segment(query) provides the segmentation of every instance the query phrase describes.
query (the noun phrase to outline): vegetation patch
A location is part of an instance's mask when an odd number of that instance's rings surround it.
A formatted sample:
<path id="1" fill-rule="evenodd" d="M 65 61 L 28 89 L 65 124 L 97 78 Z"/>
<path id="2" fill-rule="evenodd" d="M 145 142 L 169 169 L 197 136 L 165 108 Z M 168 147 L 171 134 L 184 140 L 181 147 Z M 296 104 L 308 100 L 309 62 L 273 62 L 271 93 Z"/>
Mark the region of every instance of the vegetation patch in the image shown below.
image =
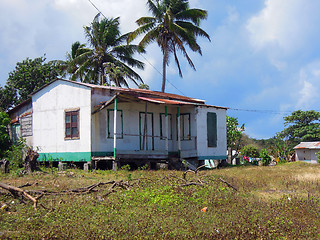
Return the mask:
<path id="1" fill-rule="evenodd" d="M 121 170 L 117 172 L 107 171 L 93 171 L 88 173 L 75 169 L 60 172 L 47 169 L 18 177 L 14 174 L 0 175 L 0 182 L 20 187 L 34 196 L 36 191 L 48 191 L 39 201 L 45 208 L 40 207 L 35 211 L 32 202 L 22 197 L 14 197 L 7 192 L 1 189 L 0 200 L 1 204 L 0 217 L 1 224 L 0 229 L 0 238 L 25 239 L 147 239 L 254 239 L 320 239 L 320 224 L 319 219 L 320 205 L 319 178 L 310 177 L 320 175 L 320 166 L 298 163 L 292 163 L 271 167 L 252 166 L 200 171 L 195 174 L 191 172 L 185 173 L 178 171 L 147 171 L 143 170 L 133 171 Z"/>

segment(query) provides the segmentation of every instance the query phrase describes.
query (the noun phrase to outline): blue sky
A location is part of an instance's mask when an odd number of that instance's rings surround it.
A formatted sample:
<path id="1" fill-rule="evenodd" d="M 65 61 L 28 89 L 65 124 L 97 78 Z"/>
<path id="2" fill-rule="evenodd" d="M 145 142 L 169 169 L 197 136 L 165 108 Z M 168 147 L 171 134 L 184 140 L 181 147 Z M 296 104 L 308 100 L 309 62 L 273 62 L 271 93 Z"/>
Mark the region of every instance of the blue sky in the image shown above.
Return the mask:
<path id="1" fill-rule="evenodd" d="M 208 9 L 208 19 L 202 22 L 201 27 L 211 35 L 212 42 L 199 38 L 199 42 L 202 47 L 203 56 L 189 52 L 198 71 L 193 71 L 181 56 L 180 60 L 183 70 L 183 79 L 179 78 L 175 64 L 172 60 L 167 74 L 169 82 L 166 91 L 206 100 L 208 104 L 229 107 L 228 115 L 238 117 L 241 124 L 245 123 L 247 135 L 257 138 L 270 138 L 283 129 L 283 117 L 295 110 L 320 110 L 320 27 L 320 0 L 240 0 L 190 0 L 190 7 Z M 0 5 L 1 12 L 0 19 L 0 86 L 4 85 L 10 71 L 14 70 L 16 63 L 27 58 L 36 58 L 45 54 L 48 60 L 65 59 L 65 55 L 74 41 L 85 42 L 83 27 L 90 23 L 98 11 L 86 0 L 1 0 Z M 144 0 L 90 0 L 108 17 L 120 17 L 122 33 L 126 33 L 136 28 L 135 20 L 142 16 L 149 16 Z M 137 57 L 146 63 L 146 69 L 140 73 L 145 82 L 154 90 L 160 90 L 162 77 L 157 71 L 161 71 L 162 55 L 156 44 L 147 47 L 147 55 Z"/>

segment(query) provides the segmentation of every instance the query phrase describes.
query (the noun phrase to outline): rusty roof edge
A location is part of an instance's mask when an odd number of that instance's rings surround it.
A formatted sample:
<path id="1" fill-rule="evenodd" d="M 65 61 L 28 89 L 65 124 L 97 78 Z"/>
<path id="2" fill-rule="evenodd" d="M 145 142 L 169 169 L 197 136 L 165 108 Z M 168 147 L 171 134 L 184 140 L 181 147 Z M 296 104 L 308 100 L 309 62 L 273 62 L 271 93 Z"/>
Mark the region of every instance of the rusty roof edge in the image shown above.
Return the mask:
<path id="1" fill-rule="evenodd" d="M 13 112 L 17 109 L 27 104 L 33 100 L 30 98 L 28 98 L 28 99 L 15 106 L 6 112 L 9 114 L 12 112 Z"/>

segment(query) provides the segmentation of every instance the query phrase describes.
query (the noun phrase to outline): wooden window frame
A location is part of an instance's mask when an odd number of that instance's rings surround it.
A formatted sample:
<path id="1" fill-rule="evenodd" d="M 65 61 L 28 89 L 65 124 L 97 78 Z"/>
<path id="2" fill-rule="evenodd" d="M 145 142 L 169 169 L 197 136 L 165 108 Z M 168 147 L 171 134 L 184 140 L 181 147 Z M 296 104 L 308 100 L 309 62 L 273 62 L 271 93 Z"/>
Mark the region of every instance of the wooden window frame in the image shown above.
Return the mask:
<path id="1" fill-rule="evenodd" d="M 114 133 L 111 134 L 110 131 L 110 114 L 108 113 L 113 112 L 114 112 L 114 109 L 107 109 L 107 138 L 109 139 L 113 139 L 114 137 Z M 120 114 L 121 122 L 121 134 L 119 135 L 117 135 L 117 139 L 123 139 L 123 111 L 118 109 L 117 108 L 117 112 L 121 113 Z M 112 131 L 113 130 L 113 126 L 111 126 Z M 114 115 L 113 118 L 111 119 L 114 119 Z"/>
<path id="2" fill-rule="evenodd" d="M 181 113 L 180 115 L 181 125 L 180 123 L 181 131 L 181 141 L 188 141 L 192 140 L 191 137 L 191 113 Z M 185 123 L 184 120 L 184 116 L 185 116 L 188 115 L 189 117 L 189 136 L 187 135 L 185 135 L 184 127 Z M 177 139 L 178 141 L 178 116 L 175 118 L 177 119 L 176 124 Z"/>
<path id="3" fill-rule="evenodd" d="M 165 140 L 166 138 L 165 133 L 163 136 L 163 132 L 162 134 L 164 128 L 162 127 L 165 126 L 165 123 L 162 122 L 162 116 L 165 116 L 165 113 L 160 113 L 160 138 L 161 140 Z M 171 132 L 173 131 L 172 126 L 172 114 L 169 113 L 168 115 L 169 119 L 169 124 L 171 127 L 170 131 L 171 130 L 170 132 L 169 130 L 169 135 L 168 140 L 172 140 L 173 133 Z"/>
<path id="4" fill-rule="evenodd" d="M 139 134 L 140 146 L 140 150 L 144 150 L 142 148 L 142 143 L 143 141 L 142 136 L 143 138 L 142 133 L 141 123 L 142 124 L 141 118 L 142 114 L 145 114 L 146 112 L 139 112 Z M 155 138 L 154 133 L 154 113 L 152 112 L 147 112 L 147 115 L 149 114 L 151 115 L 152 131 L 152 137 L 151 135 L 152 143 L 152 150 L 154 150 L 154 136 Z"/>
<path id="5" fill-rule="evenodd" d="M 80 113 L 79 115 L 80 109 L 75 109 L 73 110 L 65 110 L 65 117 L 64 115 L 65 123 L 65 140 L 71 140 L 80 139 L 80 130 L 79 125 L 80 127 Z M 77 116 L 77 120 L 76 122 L 72 122 L 72 116 Z M 71 133 L 73 132 L 72 129 L 75 128 L 77 129 L 77 133 L 75 134 Z M 67 129 L 70 128 L 70 133 L 71 134 L 67 135 Z M 70 122 L 67 122 L 67 117 L 70 116 Z"/>
<path id="6" fill-rule="evenodd" d="M 216 112 L 207 112 L 207 137 L 208 147 L 216 148 L 217 147 L 218 137 L 218 116 Z M 209 126 L 209 124 L 214 124 L 213 126 Z"/>

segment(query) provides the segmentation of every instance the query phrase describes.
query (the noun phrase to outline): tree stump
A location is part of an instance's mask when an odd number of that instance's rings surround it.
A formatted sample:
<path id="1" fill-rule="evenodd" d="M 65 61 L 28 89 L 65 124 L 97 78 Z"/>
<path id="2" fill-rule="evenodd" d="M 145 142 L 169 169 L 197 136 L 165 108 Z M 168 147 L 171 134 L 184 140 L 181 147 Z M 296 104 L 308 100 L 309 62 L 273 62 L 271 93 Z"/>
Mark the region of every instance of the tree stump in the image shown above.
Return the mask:
<path id="1" fill-rule="evenodd" d="M 39 156 L 39 154 L 35 151 L 32 150 L 32 148 L 29 148 L 26 155 L 25 162 L 24 160 L 24 165 L 25 171 L 29 174 L 36 170 L 37 168 L 37 159 Z"/>
<path id="2" fill-rule="evenodd" d="M 9 161 L 7 159 L 3 159 L 1 160 L 0 161 L 0 169 L 2 173 L 9 173 Z"/>

